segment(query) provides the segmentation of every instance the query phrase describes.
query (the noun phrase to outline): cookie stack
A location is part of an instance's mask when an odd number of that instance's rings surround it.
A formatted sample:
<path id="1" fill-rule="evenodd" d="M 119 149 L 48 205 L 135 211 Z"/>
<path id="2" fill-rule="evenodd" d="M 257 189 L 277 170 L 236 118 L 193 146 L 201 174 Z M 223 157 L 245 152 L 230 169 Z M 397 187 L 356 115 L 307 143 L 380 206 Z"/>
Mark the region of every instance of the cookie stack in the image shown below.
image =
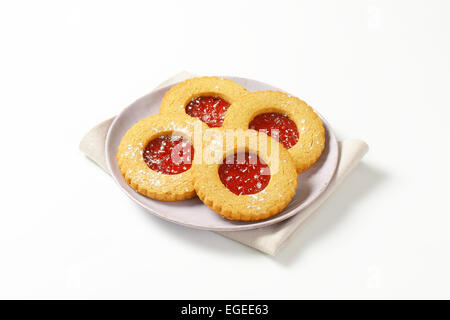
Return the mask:
<path id="1" fill-rule="evenodd" d="M 211 209 L 225 218 L 233 220 L 250 221 L 266 219 L 282 211 L 295 195 L 298 174 L 310 168 L 317 160 L 323 151 L 325 143 L 325 134 L 322 122 L 313 109 L 300 99 L 279 91 L 265 91 L 249 92 L 241 85 L 228 79 L 213 77 L 199 77 L 187 80 L 174 86 L 168 90 L 162 101 L 159 114 L 142 119 L 127 131 L 120 144 L 116 158 L 120 170 L 127 183 L 136 191 L 150 198 L 163 201 L 175 201 L 188 199 L 197 196 Z"/>

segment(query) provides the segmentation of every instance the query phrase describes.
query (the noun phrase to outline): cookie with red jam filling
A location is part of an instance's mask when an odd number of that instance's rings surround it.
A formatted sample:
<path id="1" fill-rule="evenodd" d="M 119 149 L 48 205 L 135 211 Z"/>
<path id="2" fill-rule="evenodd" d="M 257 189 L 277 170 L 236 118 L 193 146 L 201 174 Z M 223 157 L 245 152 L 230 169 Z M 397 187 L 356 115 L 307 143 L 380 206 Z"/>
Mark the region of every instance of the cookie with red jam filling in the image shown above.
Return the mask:
<path id="1" fill-rule="evenodd" d="M 325 147 L 325 132 L 323 124 L 321 120 L 314 110 L 303 101 L 296 97 L 291 96 L 285 93 L 276 91 L 258 91 L 249 93 L 236 101 L 229 108 L 224 118 L 223 128 L 240 129 L 251 129 L 266 133 L 276 139 L 286 148 L 293 159 L 298 173 L 300 173 L 308 169 L 317 161 Z"/>
<path id="2" fill-rule="evenodd" d="M 199 119 L 205 123 L 210 127 L 222 127 L 224 116 L 229 108 L 238 98 L 247 93 L 247 90 L 239 84 L 231 80 L 215 77 L 197 77 L 189 79 L 170 88 L 163 97 L 160 109 L 161 113 L 170 115 L 175 114 L 187 115 Z"/>
<path id="3" fill-rule="evenodd" d="M 195 156 L 194 130 L 201 130 L 205 125 L 197 119 L 185 116 L 178 116 L 168 117 L 160 115 L 154 115 L 141 120 L 131 127 L 122 139 L 116 157 L 119 169 L 126 182 L 136 191 L 150 198 L 165 201 L 177 201 L 191 198 L 195 196 L 193 184 L 192 163 Z"/>
<path id="4" fill-rule="evenodd" d="M 232 130 L 210 129 L 203 139 L 203 161 L 194 163 L 192 168 L 194 175 L 194 187 L 199 198 L 211 209 L 226 219 L 245 221 L 255 221 L 270 218 L 283 210 L 294 196 L 297 185 L 297 174 L 294 162 L 285 148 L 279 143 L 265 134 L 250 130 Z"/>

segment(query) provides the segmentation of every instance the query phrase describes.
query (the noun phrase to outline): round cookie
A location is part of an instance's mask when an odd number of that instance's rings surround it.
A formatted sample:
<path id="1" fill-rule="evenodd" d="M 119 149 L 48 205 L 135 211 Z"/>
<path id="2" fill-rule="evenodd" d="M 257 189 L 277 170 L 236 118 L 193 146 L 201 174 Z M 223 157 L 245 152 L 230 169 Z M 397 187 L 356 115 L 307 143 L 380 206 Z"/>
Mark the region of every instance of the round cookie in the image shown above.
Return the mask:
<path id="1" fill-rule="evenodd" d="M 285 136 L 283 141 L 294 161 L 296 166 L 297 172 L 300 173 L 310 168 L 317 160 L 320 156 L 325 146 L 325 131 L 321 120 L 311 107 L 301 100 L 282 92 L 274 91 L 259 91 L 249 93 L 239 99 L 230 106 L 224 118 L 223 128 L 244 129 L 252 128 L 257 129 L 259 125 L 255 125 L 255 119 L 259 124 L 265 130 L 271 126 L 270 120 L 274 120 L 272 127 L 277 127 L 282 128 L 279 135 L 283 135 L 283 130 L 289 134 L 297 135 L 297 138 L 293 137 Z"/>
<path id="2" fill-rule="evenodd" d="M 160 112 L 164 114 L 176 114 L 187 115 L 198 118 L 204 122 L 210 127 L 220 127 L 223 122 L 223 117 L 230 105 L 234 103 L 239 97 L 247 93 L 247 90 L 239 84 L 231 80 L 215 77 L 199 77 L 189 79 L 174 86 L 168 90 L 162 100 Z"/>
<path id="3" fill-rule="evenodd" d="M 199 198 L 210 208 L 223 217 L 231 220 L 252 221 L 266 219 L 282 211 L 288 204 L 294 196 L 297 186 L 297 174 L 294 162 L 286 150 L 278 142 L 266 135 L 252 130 L 236 130 L 208 129 L 203 139 L 203 161 L 194 161 L 192 168 L 194 173 L 194 187 Z"/>
<path id="4" fill-rule="evenodd" d="M 201 150 L 196 150 L 194 140 L 194 132 L 202 131 L 205 126 L 201 121 L 185 116 L 168 117 L 159 115 L 154 115 L 141 120 L 131 127 L 121 140 L 116 157 L 119 169 L 127 183 L 136 191 L 150 198 L 165 201 L 174 201 L 188 199 L 195 196 L 191 163 L 196 151 L 201 155 Z"/>

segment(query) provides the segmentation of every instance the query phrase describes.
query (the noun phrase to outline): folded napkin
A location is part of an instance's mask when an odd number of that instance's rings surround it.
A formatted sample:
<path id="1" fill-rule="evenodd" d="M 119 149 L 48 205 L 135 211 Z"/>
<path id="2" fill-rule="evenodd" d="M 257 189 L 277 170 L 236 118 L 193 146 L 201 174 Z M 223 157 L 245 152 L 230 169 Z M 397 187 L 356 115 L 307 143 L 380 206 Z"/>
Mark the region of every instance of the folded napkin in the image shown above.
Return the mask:
<path id="1" fill-rule="evenodd" d="M 306 219 L 319 209 L 319 208 L 343 181 L 348 174 L 353 170 L 368 150 L 368 146 L 365 142 L 355 139 L 346 139 L 339 142 L 339 149 L 340 157 L 336 173 L 328 187 L 311 205 L 298 214 L 288 219 L 276 224 L 257 229 L 245 231 L 239 231 L 217 232 L 217 233 L 271 255 L 276 255 L 280 248 L 283 247 L 292 235 Z M 88 157 L 96 163 L 108 173 L 110 173 L 106 163 L 105 150 L 105 141 L 108 130 L 114 118 L 114 117 L 99 124 L 92 129 L 85 135 L 80 144 L 80 150 Z M 165 86 L 170 85 L 195 76 L 186 72 L 181 72 L 159 85 L 156 89 Z"/>

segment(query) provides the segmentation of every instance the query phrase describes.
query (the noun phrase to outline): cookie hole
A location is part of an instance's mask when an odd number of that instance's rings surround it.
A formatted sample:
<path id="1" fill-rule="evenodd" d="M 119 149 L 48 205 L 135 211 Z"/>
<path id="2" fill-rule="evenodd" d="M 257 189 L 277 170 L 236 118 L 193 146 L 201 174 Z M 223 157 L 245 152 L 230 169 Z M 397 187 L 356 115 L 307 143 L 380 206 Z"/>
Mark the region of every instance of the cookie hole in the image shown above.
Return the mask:
<path id="1" fill-rule="evenodd" d="M 205 94 L 200 96 L 194 97 L 186 104 L 185 108 L 185 112 L 190 116 L 198 118 L 205 123 L 210 127 L 221 127 L 223 124 L 225 114 L 230 105 L 230 103 L 221 97 L 217 95 L 211 94 Z"/>
<path id="2" fill-rule="evenodd" d="M 267 187 L 271 177 L 269 166 L 255 153 L 243 152 L 239 152 L 227 156 L 219 167 L 218 172 L 221 181 L 227 189 L 237 195 L 249 195 L 259 193 Z"/>
<path id="3" fill-rule="evenodd" d="M 266 133 L 267 134 L 281 143 L 287 150 L 293 146 L 297 143 L 299 139 L 299 135 L 297 127 L 294 121 L 290 119 L 287 115 L 281 113 L 275 112 L 271 112 L 269 113 L 263 113 L 256 116 L 249 124 L 249 129 L 251 129 Z"/>
<path id="4" fill-rule="evenodd" d="M 143 155 L 144 161 L 151 170 L 164 174 L 171 175 L 179 174 L 188 170 L 191 168 L 194 155 L 194 149 L 190 141 L 181 136 L 174 134 L 163 134 L 148 142 L 143 151 Z"/>

